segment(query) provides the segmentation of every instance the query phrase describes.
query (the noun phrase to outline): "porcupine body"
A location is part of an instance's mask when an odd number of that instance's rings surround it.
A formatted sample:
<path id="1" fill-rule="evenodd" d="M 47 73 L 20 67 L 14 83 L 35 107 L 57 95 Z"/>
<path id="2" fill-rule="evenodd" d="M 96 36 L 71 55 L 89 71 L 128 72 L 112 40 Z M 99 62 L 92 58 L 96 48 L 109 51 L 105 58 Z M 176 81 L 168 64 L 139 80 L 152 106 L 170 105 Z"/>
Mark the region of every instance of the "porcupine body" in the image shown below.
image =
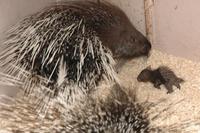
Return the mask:
<path id="1" fill-rule="evenodd" d="M 134 102 L 127 101 L 125 102 L 115 98 L 108 102 L 104 102 L 97 104 L 95 99 L 83 100 L 84 105 L 76 108 L 68 109 L 68 102 L 74 101 L 79 93 L 87 94 L 89 90 L 94 89 L 103 78 L 109 81 L 116 81 L 117 79 L 113 68 L 114 62 L 113 58 L 124 58 L 128 59 L 140 56 L 147 56 L 152 46 L 145 37 L 135 29 L 124 13 L 118 8 L 107 3 L 80 2 L 80 1 L 71 2 L 61 3 L 48 7 L 44 10 L 29 17 L 24 20 L 8 32 L 8 37 L 4 44 L 7 47 L 1 55 L 1 62 L 4 69 L 4 80 L 15 85 L 20 85 L 25 91 L 26 95 L 33 95 L 32 99 L 27 98 L 27 100 L 21 98 L 13 100 L 17 104 L 1 106 L 1 119 L 6 121 L 2 129 L 13 132 L 86 132 L 90 131 L 97 132 L 117 132 L 149 131 L 149 122 L 142 107 Z M 43 103 L 45 98 L 47 102 L 53 97 L 58 100 L 56 102 L 59 107 L 50 106 L 42 120 L 38 118 L 38 114 L 34 106 L 38 97 Z M 50 96 L 46 97 L 49 92 Z M 94 111 L 95 115 L 91 115 Z"/>
<path id="2" fill-rule="evenodd" d="M 38 118 L 36 113 L 29 102 L 26 103 L 24 100 L 15 100 L 16 104 L 7 106 L 0 106 L 3 113 L 0 113 L 0 117 L 5 121 L 0 128 L 13 133 L 22 132 L 33 132 L 48 133 L 46 132 L 59 133 L 61 132 L 66 133 L 140 133 L 142 132 L 147 133 L 151 132 L 162 131 L 160 129 L 155 127 L 152 125 L 148 116 L 148 109 L 138 103 L 132 99 L 122 90 L 118 87 L 114 86 L 111 91 L 105 99 L 93 97 L 89 97 L 84 101 L 80 104 L 71 109 L 68 113 L 64 113 L 64 111 L 54 108 L 54 107 L 49 110 L 46 116 L 42 120 Z"/>
<path id="3" fill-rule="evenodd" d="M 4 80 L 21 86 L 25 91 L 25 95 L 37 95 L 41 98 L 49 102 L 49 98 L 43 98 L 47 96 L 54 97 L 60 94 L 64 94 L 66 101 L 71 102 L 77 97 L 76 94 L 87 94 L 92 88 L 94 89 L 103 78 L 109 81 L 118 81 L 113 67 L 114 63 L 113 57 L 120 58 L 131 58 L 139 56 L 144 56 L 148 55 L 151 48 L 151 45 L 145 37 L 140 32 L 136 30 L 127 17 L 120 9 L 108 3 L 98 3 L 82 1 L 74 1 L 72 2 L 64 2 L 53 5 L 25 19 L 8 32 L 8 36 L 3 44 L 7 47 L 2 53 L 0 58 L 1 66 L 4 70 Z"/>

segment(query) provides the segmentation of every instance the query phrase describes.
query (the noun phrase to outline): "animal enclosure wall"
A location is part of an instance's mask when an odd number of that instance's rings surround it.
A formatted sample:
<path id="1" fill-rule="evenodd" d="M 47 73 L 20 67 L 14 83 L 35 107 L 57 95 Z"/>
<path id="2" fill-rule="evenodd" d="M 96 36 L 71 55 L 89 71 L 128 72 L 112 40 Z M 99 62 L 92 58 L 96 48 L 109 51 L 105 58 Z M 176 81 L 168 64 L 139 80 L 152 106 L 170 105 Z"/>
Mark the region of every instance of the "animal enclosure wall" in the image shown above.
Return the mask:
<path id="1" fill-rule="evenodd" d="M 24 18 L 24 17 L 28 15 L 36 12 L 40 9 L 46 6 L 52 2 L 56 1 L 54 0 L 36 0 L 38 1 L 32 0 L 13 0 L 0 0 L 0 33 L 0 37 L 2 38 L 1 36 L 5 34 L 3 33 L 11 26 L 15 24 L 20 20 Z"/>
<path id="2" fill-rule="evenodd" d="M 187 58 L 191 60 L 200 61 L 200 38 L 199 40 L 200 32 L 200 18 L 199 20 L 200 12 L 200 7 L 199 9 L 200 1 L 198 0 L 191 0 L 193 1 L 187 0 L 154 0 L 153 5 L 151 8 L 153 9 L 153 28 L 154 44 L 153 44 L 155 48 L 167 53 L 182 57 Z"/>

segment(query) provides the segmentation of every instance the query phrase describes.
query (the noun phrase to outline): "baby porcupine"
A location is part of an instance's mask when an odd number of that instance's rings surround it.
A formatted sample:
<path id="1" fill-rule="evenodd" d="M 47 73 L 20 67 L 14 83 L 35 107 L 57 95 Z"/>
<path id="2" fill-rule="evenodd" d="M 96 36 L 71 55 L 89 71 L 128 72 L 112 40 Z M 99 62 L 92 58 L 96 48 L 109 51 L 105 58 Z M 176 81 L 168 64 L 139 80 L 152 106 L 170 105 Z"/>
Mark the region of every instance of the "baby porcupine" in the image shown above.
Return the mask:
<path id="1" fill-rule="evenodd" d="M 26 95 L 35 95 L 41 98 L 40 100 L 44 99 L 48 102 L 52 98 L 62 93 L 66 98 L 69 103 L 75 101 L 79 94 L 86 94 L 95 88 L 102 79 L 110 81 L 117 81 L 117 77 L 113 68 L 114 62 L 113 57 L 118 58 L 133 58 L 139 56 L 147 56 L 151 48 L 151 45 L 147 39 L 133 26 L 124 12 L 117 7 L 105 2 L 95 3 L 97 2 L 81 1 L 71 1 L 69 2 L 62 2 L 54 4 L 39 12 L 23 20 L 8 32 L 8 36 L 3 44 L 6 47 L 0 57 L 0 64 L 4 71 L 2 80 L 13 84 L 18 85 L 24 89 Z"/>
<path id="2" fill-rule="evenodd" d="M 181 88 L 180 83 L 184 81 L 182 78 L 177 77 L 173 71 L 169 68 L 165 66 L 161 66 L 158 68 L 154 70 L 152 70 L 150 66 L 141 71 L 137 78 L 138 81 L 141 82 L 149 82 L 153 83 L 154 87 L 160 89 L 160 85 L 162 85 L 163 84 L 168 91 L 166 92 L 168 93 L 172 93 L 173 91 L 173 86 L 175 86 L 179 89 Z"/>

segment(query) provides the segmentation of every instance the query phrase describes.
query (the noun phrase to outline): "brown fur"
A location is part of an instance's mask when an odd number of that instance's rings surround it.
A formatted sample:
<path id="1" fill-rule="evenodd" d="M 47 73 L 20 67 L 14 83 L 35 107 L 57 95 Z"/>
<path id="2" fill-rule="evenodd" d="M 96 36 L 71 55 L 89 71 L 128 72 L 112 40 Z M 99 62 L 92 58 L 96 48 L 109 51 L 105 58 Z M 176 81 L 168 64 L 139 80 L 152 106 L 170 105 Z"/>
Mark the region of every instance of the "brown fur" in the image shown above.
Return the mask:
<path id="1" fill-rule="evenodd" d="M 137 80 L 140 82 L 149 82 L 153 83 L 154 87 L 160 89 L 160 85 L 162 85 L 163 84 L 168 91 L 167 93 L 172 93 L 173 91 L 173 86 L 175 86 L 179 89 L 181 88 L 180 83 L 184 81 L 184 80 L 176 76 L 174 72 L 169 68 L 165 66 L 162 66 L 158 68 L 154 70 L 153 70 L 149 67 L 148 67 L 141 71 L 142 72 L 138 75 Z"/>

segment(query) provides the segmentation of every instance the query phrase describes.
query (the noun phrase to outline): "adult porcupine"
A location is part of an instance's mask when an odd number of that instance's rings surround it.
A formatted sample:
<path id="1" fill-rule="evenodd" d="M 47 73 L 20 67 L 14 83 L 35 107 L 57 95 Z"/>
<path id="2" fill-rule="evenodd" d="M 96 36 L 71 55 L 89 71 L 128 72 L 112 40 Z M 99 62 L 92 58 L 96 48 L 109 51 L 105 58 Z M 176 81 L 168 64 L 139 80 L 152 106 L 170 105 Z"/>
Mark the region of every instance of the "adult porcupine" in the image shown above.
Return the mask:
<path id="1" fill-rule="evenodd" d="M 90 2 L 75 1 L 71 2 L 64 2 L 53 5 L 25 19 L 8 32 L 8 36 L 4 44 L 6 48 L 1 55 L 0 61 L 1 66 L 4 70 L 4 77 L 8 81 L 21 86 L 25 89 L 25 94 L 32 94 L 40 95 L 37 97 L 45 97 L 49 95 L 54 97 L 59 95 L 61 91 L 69 102 L 74 101 L 74 99 L 76 94 L 84 94 L 91 90 L 90 88 L 94 88 L 101 79 L 105 79 L 112 81 L 117 79 L 113 67 L 114 62 L 113 57 L 123 58 L 130 58 L 139 56 L 148 55 L 151 48 L 151 45 L 145 37 L 141 33 L 136 30 L 127 17 L 120 9 L 108 3 L 98 3 Z"/>
<path id="2" fill-rule="evenodd" d="M 10 105 L 1 105 L 0 107 L 1 111 L 0 116 L 2 122 L 0 127 L 1 131 L 20 132 L 38 132 L 42 133 L 47 132 L 58 133 L 62 132 L 67 133 L 125 133 L 132 133 L 136 132 L 138 133 L 143 132 L 147 133 L 152 131 L 159 130 L 152 126 L 148 117 L 147 108 L 145 108 L 138 103 L 132 99 L 122 90 L 118 87 L 114 86 L 109 93 L 105 98 L 105 99 L 101 97 L 97 98 L 99 96 L 94 94 L 93 97 L 89 97 L 80 104 L 76 105 L 69 111 L 65 112 L 65 106 L 62 106 L 62 109 L 53 107 L 48 112 L 46 116 L 42 120 L 36 116 L 37 114 L 29 101 L 23 100 L 14 100 L 16 104 Z"/>
<path id="3" fill-rule="evenodd" d="M 29 100 L 20 98 L 18 99 L 11 99 L 11 103 L 14 102 L 14 104 L 0 104 L 0 132 L 17 133 L 29 132 L 38 133 L 61 133 L 59 132 L 68 133 L 152 133 L 158 132 L 161 133 L 176 133 L 180 132 L 187 133 L 197 132 L 199 130 L 191 127 L 199 126 L 198 120 L 194 121 L 190 120 L 184 122 L 184 121 L 179 124 L 174 124 L 168 125 L 164 118 L 170 116 L 172 112 L 164 113 L 168 108 L 160 108 L 159 103 L 155 104 L 145 103 L 147 102 L 141 103 L 131 97 L 121 89 L 115 86 L 106 94 L 102 94 L 102 91 L 109 90 L 106 88 L 101 88 L 97 90 L 97 94 L 93 94 L 92 96 L 85 99 L 79 104 L 70 109 L 64 105 L 55 107 L 54 105 L 49 109 L 45 117 L 42 120 L 35 111 L 33 104 Z M 162 122 L 165 121 L 166 125 L 159 125 L 159 122 Z M 7 103 L 10 100 L 6 99 Z M 101 96 L 105 95 L 103 99 Z M 103 90 L 99 91 L 101 89 Z"/>

